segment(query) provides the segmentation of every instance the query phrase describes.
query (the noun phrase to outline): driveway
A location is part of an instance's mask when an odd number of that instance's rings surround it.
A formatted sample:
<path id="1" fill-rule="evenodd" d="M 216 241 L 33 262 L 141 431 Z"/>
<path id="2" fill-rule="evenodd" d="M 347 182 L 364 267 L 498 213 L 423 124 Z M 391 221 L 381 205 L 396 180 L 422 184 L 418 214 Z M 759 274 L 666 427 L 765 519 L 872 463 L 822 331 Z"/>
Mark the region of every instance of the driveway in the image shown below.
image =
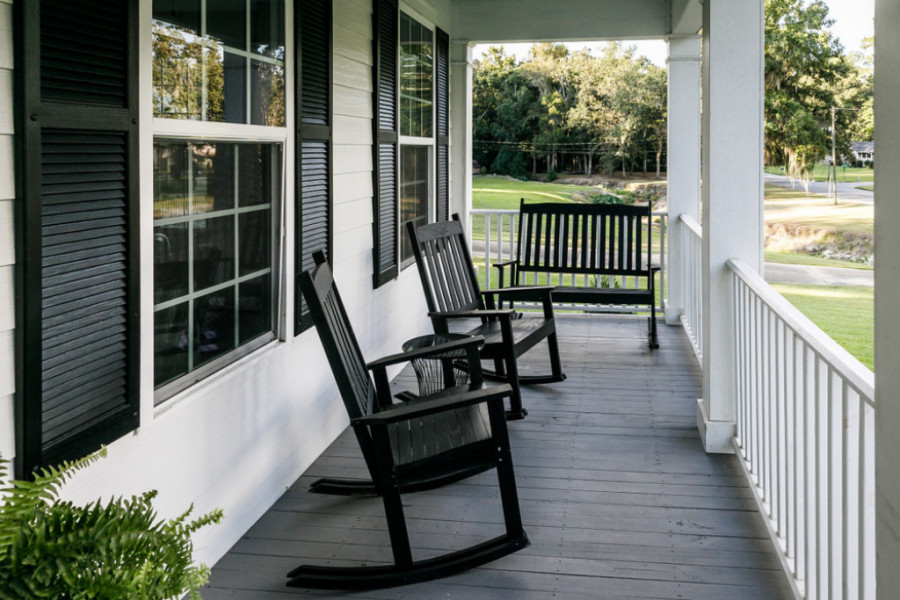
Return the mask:
<path id="1" fill-rule="evenodd" d="M 871 185 L 871 182 L 861 182 L 859 183 L 838 183 L 838 200 L 852 201 L 870 204 L 874 202 L 874 193 L 869 191 L 856 189 L 856 186 L 863 185 Z M 805 191 L 803 184 L 797 180 L 792 183 L 789 177 L 764 173 L 765 183 L 798 190 L 799 191 Z M 809 182 L 809 192 L 829 196 L 832 194 L 830 184 L 826 182 Z"/>
<path id="2" fill-rule="evenodd" d="M 767 282 L 789 283 L 811 285 L 874 287 L 874 270 L 868 270 L 848 268 L 770 263 L 765 263 L 764 277 Z"/>

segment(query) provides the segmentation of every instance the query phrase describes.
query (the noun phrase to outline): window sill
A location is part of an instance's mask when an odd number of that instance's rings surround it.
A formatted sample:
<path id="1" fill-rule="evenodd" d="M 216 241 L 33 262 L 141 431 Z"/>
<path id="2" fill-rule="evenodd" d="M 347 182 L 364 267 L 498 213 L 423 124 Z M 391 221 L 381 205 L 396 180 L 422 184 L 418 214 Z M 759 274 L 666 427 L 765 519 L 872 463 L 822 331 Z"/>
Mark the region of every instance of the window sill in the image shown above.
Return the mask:
<path id="1" fill-rule="evenodd" d="M 276 337 L 263 342 L 259 347 L 255 348 L 212 373 L 198 378 L 194 381 L 190 382 L 192 376 L 188 374 L 183 379 L 176 383 L 180 383 L 178 390 L 162 396 L 158 395 L 160 390 L 154 390 L 154 403 L 153 418 L 155 419 L 210 387 L 219 385 L 222 380 L 230 376 L 237 371 L 248 368 L 250 364 L 254 363 L 273 351 L 283 342 Z M 166 390 L 165 386 L 161 390 Z"/>

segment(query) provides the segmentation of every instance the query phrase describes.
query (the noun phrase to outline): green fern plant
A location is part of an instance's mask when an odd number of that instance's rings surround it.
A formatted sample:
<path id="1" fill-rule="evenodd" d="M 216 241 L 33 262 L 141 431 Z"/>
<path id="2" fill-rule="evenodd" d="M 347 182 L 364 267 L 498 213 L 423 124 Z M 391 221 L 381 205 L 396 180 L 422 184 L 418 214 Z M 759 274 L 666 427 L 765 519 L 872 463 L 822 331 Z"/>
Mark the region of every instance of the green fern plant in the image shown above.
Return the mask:
<path id="1" fill-rule="evenodd" d="M 103 449 L 80 460 L 45 469 L 31 481 L 13 480 L 0 490 L 0 600 L 17 600 L 51 598 L 69 600 L 156 599 L 163 600 L 189 593 L 191 598 L 200 599 L 199 588 L 209 579 L 207 566 L 193 564 L 191 535 L 204 526 L 221 521 L 222 511 L 218 509 L 193 520 L 189 519 L 193 506 L 175 519 L 165 521 L 158 518 L 152 503 L 158 492 L 154 490 L 129 498 L 118 497 L 104 503 L 100 500 L 83 506 L 59 499 L 60 488 L 75 473 L 105 456 L 107 452 Z M 0 481 L 7 481 L 8 462 L 0 458 Z"/>

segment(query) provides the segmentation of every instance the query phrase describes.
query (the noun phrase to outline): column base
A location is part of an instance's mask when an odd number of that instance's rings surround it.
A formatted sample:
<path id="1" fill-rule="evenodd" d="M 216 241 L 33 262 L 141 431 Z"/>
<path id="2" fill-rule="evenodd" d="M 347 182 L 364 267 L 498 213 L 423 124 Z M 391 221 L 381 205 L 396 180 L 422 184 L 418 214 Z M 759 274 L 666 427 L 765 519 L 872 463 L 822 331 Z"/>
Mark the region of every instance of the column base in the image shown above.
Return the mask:
<path id="1" fill-rule="evenodd" d="M 708 453 L 727 454 L 733 454 L 735 453 L 732 443 L 732 439 L 736 432 L 736 423 L 728 421 L 711 421 L 708 415 L 702 399 L 697 399 L 698 406 L 697 423 L 699 434 L 705 450 Z"/>
<path id="2" fill-rule="evenodd" d="M 682 308 L 670 305 L 669 299 L 664 299 L 663 302 L 664 314 L 664 318 L 667 325 L 681 325 L 681 320 Z"/>

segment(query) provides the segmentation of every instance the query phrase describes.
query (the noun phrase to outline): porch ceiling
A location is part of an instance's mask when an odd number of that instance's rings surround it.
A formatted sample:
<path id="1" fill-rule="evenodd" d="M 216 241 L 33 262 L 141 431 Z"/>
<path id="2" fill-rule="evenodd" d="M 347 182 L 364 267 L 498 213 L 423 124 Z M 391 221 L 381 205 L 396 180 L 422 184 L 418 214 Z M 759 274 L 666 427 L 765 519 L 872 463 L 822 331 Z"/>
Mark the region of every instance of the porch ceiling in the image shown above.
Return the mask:
<path id="1" fill-rule="evenodd" d="M 390 590 L 353 593 L 353 598 L 452 598 L 537 600 L 550 597 L 571 600 L 605 597 L 781 600 L 791 597 L 788 584 L 734 456 L 704 454 L 696 429 L 696 399 L 700 393 L 700 371 L 681 328 L 661 326 L 659 351 L 646 348 L 646 318 L 603 315 L 558 317 L 561 352 L 568 379 L 563 383 L 526 387 L 522 395 L 530 413 L 524 420 L 511 422 L 509 428 L 523 520 L 532 545 L 512 555 L 454 577 Z M 340 565 L 389 563 L 391 554 L 382 505 L 378 498 L 345 498 L 307 493 L 308 484 L 318 476 L 366 477 L 366 469 L 351 431 L 347 430 L 213 569 L 209 588 L 202 590 L 205 600 L 341 597 L 345 595 L 284 588 L 286 572 L 302 563 Z M 494 470 L 442 488 L 403 496 L 415 556 L 422 557 L 456 549 L 498 533 L 503 528 Z M 523 372 L 546 369 L 546 348 L 538 347 L 524 356 Z M 414 378 L 406 370 L 398 379 L 404 390 L 414 385 Z"/>
<path id="2" fill-rule="evenodd" d="M 454 22 L 454 38 L 477 43 L 493 43 L 579 41 L 662 38 L 671 35 L 694 35 L 701 28 L 700 0 L 453 0 Z"/>

